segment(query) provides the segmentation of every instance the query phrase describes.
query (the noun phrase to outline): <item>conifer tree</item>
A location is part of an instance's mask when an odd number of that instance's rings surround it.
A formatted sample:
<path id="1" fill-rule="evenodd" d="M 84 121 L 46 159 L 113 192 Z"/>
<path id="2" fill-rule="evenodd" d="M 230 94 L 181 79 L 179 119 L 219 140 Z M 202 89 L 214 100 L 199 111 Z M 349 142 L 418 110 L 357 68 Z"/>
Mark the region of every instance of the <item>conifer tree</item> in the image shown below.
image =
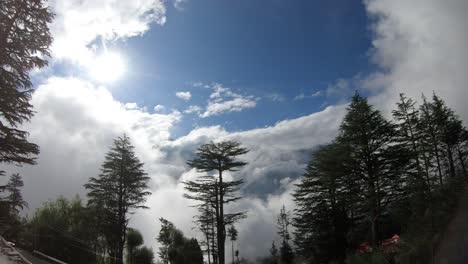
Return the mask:
<path id="1" fill-rule="evenodd" d="M 421 114 L 420 116 L 421 124 L 420 128 L 425 151 L 429 163 L 430 169 L 435 167 L 438 180 L 441 187 L 443 184 L 443 176 L 442 171 L 441 156 L 443 156 L 442 149 L 440 141 L 440 135 L 434 116 L 433 107 L 431 103 L 427 101 L 426 97 L 423 95 L 422 99 L 423 103 L 421 104 L 420 109 Z"/>
<path id="2" fill-rule="evenodd" d="M 214 171 L 215 175 L 208 175 L 201 177 L 195 181 L 191 181 L 185 182 L 185 188 L 188 193 L 184 194 L 184 197 L 204 203 L 209 203 L 215 211 L 217 244 L 218 264 L 225 264 L 225 254 L 226 226 L 231 225 L 240 219 L 245 217 L 245 212 L 231 213 L 225 213 L 224 208 L 226 204 L 236 201 L 241 198 L 237 193 L 243 180 L 226 181 L 223 173 L 237 171 L 248 163 L 236 159 L 249 151 L 245 148 L 241 147 L 240 143 L 233 141 L 224 141 L 222 142 L 205 144 L 199 147 L 196 154 L 196 158 L 187 162 L 188 165 L 200 172 L 204 172 L 209 173 Z"/>
<path id="3" fill-rule="evenodd" d="M 402 198 L 404 187 L 404 177 L 408 164 L 408 156 L 400 145 L 394 145 L 396 135 L 395 126 L 383 118 L 380 112 L 369 105 L 367 99 L 361 96 L 356 92 L 352 99 L 340 128 L 340 134 L 338 138 L 338 143 L 346 145 L 352 158 L 352 162 L 350 170 L 357 178 L 359 182 L 355 182 L 361 187 L 361 199 L 359 207 L 366 217 L 369 224 L 370 240 L 373 246 L 376 246 L 379 239 L 379 227 L 382 215 L 386 213 L 390 205 L 397 200 Z"/>
<path id="4" fill-rule="evenodd" d="M 297 207 L 294 216 L 295 236 L 294 241 L 298 254 L 307 259 L 313 259 L 318 262 L 328 262 L 334 260 L 342 261 L 345 257 L 348 244 L 348 234 L 352 234 L 350 228 L 357 210 L 357 203 L 360 186 L 356 184 L 357 180 L 349 169 L 351 162 L 346 147 L 333 141 L 331 144 L 321 147 L 313 153 L 313 157 L 307 167 L 302 180 L 297 186 L 293 196 Z"/>
<path id="5" fill-rule="evenodd" d="M 109 253 L 113 261 L 119 264 L 123 263 L 124 246 L 126 241 L 127 227 L 129 220 L 129 215 L 139 208 L 147 208 L 144 204 L 147 196 L 151 194 L 148 190 L 148 183 L 150 179 L 143 169 L 143 165 L 136 156 L 134 152 L 128 136 L 125 135 L 114 140 L 114 145 L 106 155 L 105 160 L 101 168 L 101 174 L 97 177 L 91 177 L 89 181 L 85 186 L 88 191 L 89 205 L 94 206 L 102 206 L 106 213 L 103 220 L 109 230 L 106 235 L 106 239 L 109 245 Z"/>
<path id="6" fill-rule="evenodd" d="M 282 241 L 280 249 L 280 259 L 282 264 L 291 264 L 293 263 L 294 255 L 292 249 L 289 242 L 290 238 L 289 228 L 291 224 L 290 214 L 286 209 L 284 205 L 283 206 L 280 210 L 280 214 L 279 214 L 277 219 L 278 233 L 282 239 Z"/>
<path id="7" fill-rule="evenodd" d="M 47 63 L 46 58 L 50 56 L 49 48 L 52 41 L 52 37 L 48 27 L 54 16 L 44 0 L 3 0 L 0 6 L 0 130 L 0 163 L 35 164 L 35 157 L 39 152 L 39 147 L 27 140 L 28 133 L 18 128 L 23 123 L 29 121 L 33 114 L 31 102 L 32 84 L 29 75 L 30 70 L 46 67 Z"/>
<path id="8" fill-rule="evenodd" d="M 276 246 L 274 241 L 273 240 L 272 245 L 269 251 L 270 251 L 271 263 L 272 264 L 277 264 L 278 262 L 278 250 Z"/>
<path id="9" fill-rule="evenodd" d="M 5 190 L 9 193 L 6 199 L 7 199 L 10 208 L 10 212 L 15 215 L 19 213 L 19 211 L 23 209 L 27 204 L 23 199 L 23 197 L 21 193 L 21 189 L 24 185 L 21 176 L 17 173 L 13 174 L 12 174 L 6 186 Z"/>

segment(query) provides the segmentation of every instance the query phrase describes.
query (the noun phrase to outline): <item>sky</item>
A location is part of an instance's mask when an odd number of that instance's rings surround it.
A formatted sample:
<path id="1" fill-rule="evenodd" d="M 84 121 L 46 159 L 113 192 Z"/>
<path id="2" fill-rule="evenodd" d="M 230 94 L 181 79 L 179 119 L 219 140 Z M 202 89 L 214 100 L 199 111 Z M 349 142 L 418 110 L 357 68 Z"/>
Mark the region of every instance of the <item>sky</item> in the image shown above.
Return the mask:
<path id="1" fill-rule="evenodd" d="M 429 95 L 436 91 L 467 122 L 468 46 L 467 18 L 468 2 L 463 0 L 376 0 L 352 1 L 342 0 L 320 1 L 249 0 L 227 1 L 203 0 L 50 0 L 51 8 L 57 15 L 50 27 L 54 38 L 49 68 L 32 72 L 35 89 L 32 100 L 36 114 L 24 128 L 30 132 L 30 140 L 40 146 L 41 152 L 36 166 L 9 167 L 8 171 L 21 173 L 25 182 L 24 196 L 30 207 L 25 213 L 30 214 L 45 201 L 59 196 L 87 198 L 83 185 L 91 176 L 96 176 L 113 139 L 124 133 L 128 134 L 151 179 L 151 194 L 146 204 L 151 209 L 138 211 L 132 216 L 131 225 L 142 231 L 147 245 L 158 248 L 155 238 L 160 228 L 158 218 L 163 217 L 171 221 L 188 236 L 202 237 L 193 228 L 193 203 L 183 198 L 183 181 L 196 178 L 199 174 L 185 164 L 199 145 L 212 141 L 237 140 L 252 151 L 242 158 L 249 163 L 241 171 L 226 176 L 247 181 L 241 191 L 244 198 L 227 209 L 248 211 L 248 218 L 238 223 L 239 237 L 238 246 L 242 257 L 251 258 L 267 255 L 272 241 L 279 239 L 276 233 L 276 217 L 283 204 L 290 210 L 295 209 L 291 195 L 314 148 L 331 141 L 336 134 L 350 97 L 357 90 L 368 97 L 371 103 L 389 118 L 399 93 L 403 92 L 420 101 L 422 93 Z"/>

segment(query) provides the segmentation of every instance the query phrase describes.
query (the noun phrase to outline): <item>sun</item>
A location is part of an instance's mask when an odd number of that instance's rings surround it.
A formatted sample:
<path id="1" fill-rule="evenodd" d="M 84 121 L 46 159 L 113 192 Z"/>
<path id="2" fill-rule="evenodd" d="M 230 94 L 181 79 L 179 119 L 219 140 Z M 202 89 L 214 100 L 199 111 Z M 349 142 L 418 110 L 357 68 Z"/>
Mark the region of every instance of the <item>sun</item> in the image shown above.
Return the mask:
<path id="1" fill-rule="evenodd" d="M 110 52 L 106 51 L 98 56 L 88 67 L 89 72 L 92 77 L 96 80 L 100 82 L 104 82 L 106 83 L 113 82 L 119 79 L 124 74 L 125 70 L 125 63 L 123 59 L 120 54 L 114 52 Z"/>

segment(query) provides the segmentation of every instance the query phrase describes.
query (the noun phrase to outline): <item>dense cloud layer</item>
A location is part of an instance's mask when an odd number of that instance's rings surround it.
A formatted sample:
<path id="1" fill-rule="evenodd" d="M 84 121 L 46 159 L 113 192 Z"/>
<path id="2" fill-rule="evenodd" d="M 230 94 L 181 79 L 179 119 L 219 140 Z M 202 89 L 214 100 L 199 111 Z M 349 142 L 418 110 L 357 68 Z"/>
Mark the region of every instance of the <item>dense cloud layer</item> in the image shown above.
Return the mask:
<path id="1" fill-rule="evenodd" d="M 153 194 L 148 201 L 149 210 L 140 211 L 134 216 L 132 224 L 143 231 L 147 244 L 155 245 L 154 237 L 159 229 L 158 217 L 164 217 L 172 221 L 187 234 L 196 235 L 191 218 L 194 213 L 190 202 L 182 198 L 183 188 L 180 181 L 196 177 L 197 173 L 186 166 L 185 161 L 191 157 L 198 146 L 211 140 L 236 139 L 252 150 L 244 157 L 250 164 L 238 173 L 230 176 L 243 178 L 247 180 L 243 192 L 245 198 L 236 205 L 236 209 L 249 211 L 249 217 L 239 224 L 241 252 L 243 256 L 251 257 L 267 254 L 267 250 L 275 236 L 275 217 L 282 205 L 293 208 L 290 194 L 309 157 L 310 151 L 319 145 L 329 142 L 335 135 L 344 112 L 344 105 L 329 107 L 320 112 L 295 119 L 282 121 L 270 127 L 234 133 L 224 130 L 222 126 L 203 127 L 195 129 L 188 134 L 175 140 L 171 140 L 171 129 L 185 116 L 177 110 L 167 114 L 150 113 L 136 104 L 124 104 L 114 99 L 109 91 L 84 80 L 52 77 L 39 86 L 33 97 L 33 104 L 37 113 L 28 128 L 31 133 L 31 140 L 41 146 L 41 154 L 37 166 L 9 169 L 21 172 L 25 181 L 24 195 L 32 210 L 48 199 L 52 199 L 61 194 L 71 198 L 77 193 L 84 197 L 85 191 L 82 186 L 90 176 L 96 176 L 105 154 L 115 137 L 127 132 L 136 148 L 137 154 L 145 164 L 145 168 L 152 178 L 151 187 Z M 468 121 L 468 108 L 464 102 L 468 95 L 467 83 L 468 53 L 464 50 L 468 43 L 468 34 L 463 27 L 468 24 L 465 14 L 468 9 L 468 3 L 462 0 L 438 1 L 370 0 L 365 2 L 368 13 L 375 18 L 372 27 L 375 33 L 373 42 L 372 59 L 382 70 L 377 73 L 359 78 L 364 87 L 373 91 L 376 95 L 371 98 L 378 108 L 387 110 L 393 107 L 397 94 L 403 91 L 416 98 L 423 92 L 429 95 L 435 90 Z M 82 18 L 79 28 L 75 26 L 73 20 L 64 9 L 77 10 L 94 7 L 97 12 L 113 1 L 68 1 L 54 1 L 55 10 L 62 10 L 55 28 L 57 42 L 70 30 L 79 32 L 93 20 L 103 24 L 88 32 L 78 42 L 88 44 L 98 35 L 112 35 L 112 28 L 121 22 L 126 21 L 117 37 L 128 37 L 143 33 L 152 21 L 162 24 L 165 10 L 159 1 L 135 1 L 127 6 L 113 5 L 104 21 Z M 213 104 L 228 101 L 220 97 L 228 91 L 214 89 L 210 99 Z M 346 88 L 343 82 L 358 81 L 354 80 L 337 80 L 332 92 L 337 93 Z M 193 106 L 186 111 L 206 114 L 201 107 Z M 147 17 L 145 11 L 150 10 L 158 15 Z M 118 21 L 109 26 L 106 21 Z M 208 116 L 220 112 L 215 109 Z M 143 8 L 135 8 L 139 2 Z M 254 103 L 254 98 L 246 97 Z"/>
<path id="2" fill-rule="evenodd" d="M 382 108 L 394 107 L 395 99 L 399 93 L 404 92 L 416 99 L 420 99 L 423 92 L 429 98 L 434 90 L 440 95 L 461 115 L 464 120 L 468 122 L 468 106 L 465 101 L 468 96 L 468 77 L 466 73 L 468 68 L 468 53 L 466 49 L 468 42 L 468 32 L 466 28 L 468 21 L 466 14 L 468 10 L 468 1 L 462 0 L 448 0 L 444 1 L 432 0 L 417 0 L 413 1 L 399 0 L 365 0 L 366 6 L 369 15 L 376 20 L 372 27 L 375 34 L 373 42 L 372 61 L 382 69 L 366 79 L 364 85 L 369 89 L 382 92 L 374 101 Z"/>

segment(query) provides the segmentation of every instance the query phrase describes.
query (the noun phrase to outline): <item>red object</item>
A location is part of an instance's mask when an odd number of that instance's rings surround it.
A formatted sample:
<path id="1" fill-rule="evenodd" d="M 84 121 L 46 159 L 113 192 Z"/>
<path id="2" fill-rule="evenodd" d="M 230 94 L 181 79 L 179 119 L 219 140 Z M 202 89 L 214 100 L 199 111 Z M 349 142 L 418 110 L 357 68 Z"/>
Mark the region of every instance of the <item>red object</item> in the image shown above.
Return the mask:
<path id="1" fill-rule="evenodd" d="M 391 237 L 391 238 L 384 240 L 380 242 L 380 248 L 383 252 L 388 254 L 390 253 L 394 253 L 398 252 L 398 245 L 400 241 L 400 237 L 396 234 Z M 356 251 L 357 254 L 362 254 L 372 252 L 373 250 L 368 241 L 365 241 L 359 245 Z"/>

